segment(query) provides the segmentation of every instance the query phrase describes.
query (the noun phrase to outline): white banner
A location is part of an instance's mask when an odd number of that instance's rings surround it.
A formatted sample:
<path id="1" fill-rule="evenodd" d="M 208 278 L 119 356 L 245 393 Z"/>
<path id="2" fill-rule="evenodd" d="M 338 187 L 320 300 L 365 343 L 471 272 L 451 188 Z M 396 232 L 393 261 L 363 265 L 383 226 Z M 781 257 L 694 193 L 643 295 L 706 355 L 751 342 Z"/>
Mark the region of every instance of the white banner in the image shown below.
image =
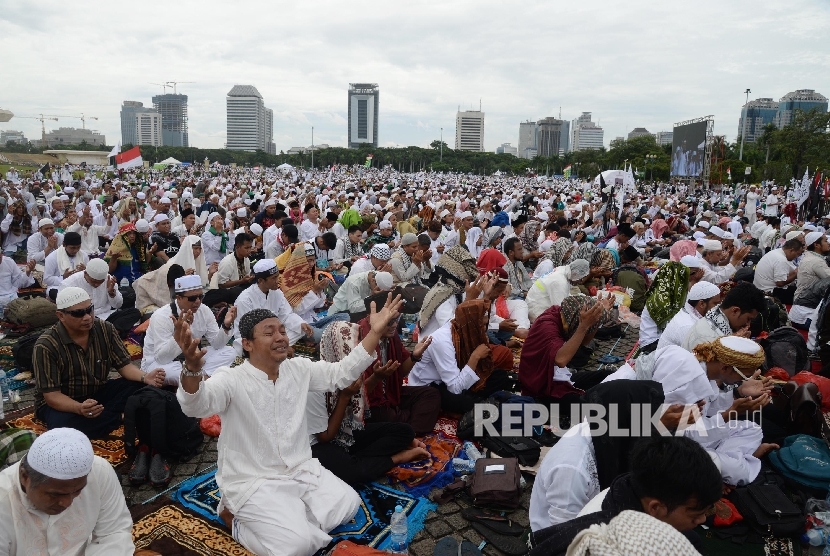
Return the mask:
<path id="1" fill-rule="evenodd" d="M 807 169 L 800 183 L 796 183 L 794 191 L 794 196 L 796 200 L 797 206 L 800 207 L 809 197 L 810 191 L 810 187 L 809 170 Z"/>

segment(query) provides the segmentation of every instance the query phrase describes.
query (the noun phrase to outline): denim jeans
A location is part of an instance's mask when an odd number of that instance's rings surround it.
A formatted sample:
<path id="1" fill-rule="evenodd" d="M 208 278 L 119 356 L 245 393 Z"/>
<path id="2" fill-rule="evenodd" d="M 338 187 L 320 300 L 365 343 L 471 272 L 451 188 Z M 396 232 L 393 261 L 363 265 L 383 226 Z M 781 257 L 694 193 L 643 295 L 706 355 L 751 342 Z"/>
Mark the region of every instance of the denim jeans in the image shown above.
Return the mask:
<path id="1" fill-rule="evenodd" d="M 325 328 L 331 323 L 337 321 L 343 321 L 348 322 L 350 318 L 349 314 L 345 312 L 328 315 L 325 317 L 321 318 L 310 324 L 313 330 L 313 339 L 315 343 L 319 343 Z"/>

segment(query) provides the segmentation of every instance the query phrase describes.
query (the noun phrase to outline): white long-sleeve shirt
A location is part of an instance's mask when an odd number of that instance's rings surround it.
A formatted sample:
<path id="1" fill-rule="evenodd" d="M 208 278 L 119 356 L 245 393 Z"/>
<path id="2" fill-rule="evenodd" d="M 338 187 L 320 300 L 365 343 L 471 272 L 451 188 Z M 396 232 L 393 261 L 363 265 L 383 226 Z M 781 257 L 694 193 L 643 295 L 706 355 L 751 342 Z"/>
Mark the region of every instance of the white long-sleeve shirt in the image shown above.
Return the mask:
<path id="1" fill-rule="evenodd" d="M 86 272 L 78 272 L 63 280 L 59 287 L 59 291 L 67 287 L 77 287 L 81 288 L 88 293 L 95 308 L 95 316 L 104 319 L 115 310 L 121 308 L 123 301 L 123 297 L 118 287 L 115 288 L 115 296 L 111 298 L 108 292 L 106 279 L 99 287 L 94 287 L 88 283 L 85 277 Z"/>
<path id="2" fill-rule="evenodd" d="M 226 244 L 226 250 L 224 253 L 220 252 L 222 236 L 213 234 L 209 231 L 205 231 L 201 236 L 203 251 L 206 266 L 210 266 L 214 262 L 219 262 L 227 255 L 233 253 L 234 241 L 235 236 L 234 232 L 228 232 L 228 238 Z"/>
<path id="3" fill-rule="evenodd" d="M 64 279 L 62 274 L 68 269 L 60 270 L 57 257 L 60 250 L 65 248 L 62 247 L 50 253 L 46 258 L 44 264 L 44 272 L 43 277 L 47 286 L 52 287 L 58 287 Z M 69 268 L 74 270 L 77 265 L 82 264 L 87 265 L 89 260 L 87 255 L 81 249 L 74 257 L 67 254 L 70 265 Z"/>
<path id="4" fill-rule="evenodd" d="M 266 374 L 247 361 L 235 368 L 221 367 L 207 380 L 201 382 L 197 393 L 189 394 L 180 386 L 176 395 L 184 413 L 193 417 L 205 417 L 218 413 L 222 421 L 223 433 L 219 438 L 216 480 L 223 497 L 223 503 L 232 513 L 236 513 L 256 490 L 267 480 L 284 479 L 310 463 L 312 459 L 306 424 L 306 405 L 308 392 L 327 391 L 350 386 L 375 359 L 375 353 L 370 354 L 359 344 L 347 357 L 336 363 L 316 362 L 300 357 L 289 359 L 280 364 L 278 380 L 271 381 Z"/>
<path id="5" fill-rule="evenodd" d="M 170 305 L 166 305 L 157 310 L 152 314 L 145 338 L 144 355 L 141 366 L 142 370 L 149 371 L 156 365 L 164 365 L 169 363 L 182 353 L 174 337 L 174 324 L 171 318 L 172 312 Z M 224 347 L 232 336 L 233 330 L 226 332 L 217 324 L 216 319 L 211 310 L 206 305 L 201 304 L 198 310 L 194 312 L 191 327 L 191 332 L 194 338 L 206 338 L 212 348 L 217 349 Z M 178 315 L 183 314 L 176 301 Z"/>
<path id="6" fill-rule="evenodd" d="M 49 515 L 39 511 L 33 506 L 20 486 L 19 462 L 0 472 L 0 515 L 5 516 L 0 522 L 0 554 L 12 556 L 26 554 L 56 556 L 80 555 L 91 556 L 132 556 L 135 550 L 132 538 L 132 521 L 119 480 L 112 466 L 96 455 L 85 487 L 66 510 L 56 515 Z"/>
<path id="7" fill-rule="evenodd" d="M 478 375 L 466 363 L 462 370 L 458 368 L 455 349 L 451 337 L 451 322 L 448 322 L 432 334 L 432 341 L 422 356 L 421 360 L 415 364 L 410 372 L 408 382 L 409 386 L 426 386 L 434 382 L 445 384 L 451 393 L 458 394 L 474 385 L 479 379 Z"/>
<path id="8" fill-rule="evenodd" d="M 0 301 L 4 305 L 9 301 L 18 297 L 17 293 L 18 289 L 28 287 L 34 283 L 34 279 L 21 270 L 11 257 L 3 256 L 0 260 Z"/>
<path id="9" fill-rule="evenodd" d="M 99 237 L 107 235 L 111 226 L 93 224 L 87 227 L 81 226 L 79 222 L 76 223 L 68 227 L 66 231 L 76 232 L 80 234 L 81 238 L 81 250 L 90 255 L 97 253 L 101 250 L 99 242 Z"/>
<path id="10" fill-rule="evenodd" d="M 324 306 L 327 298 L 324 292 L 319 294 L 311 290 L 303 298 L 294 309 L 294 313 L 297 314 L 305 323 L 313 324 L 317 318 L 317 312 L 314 310 Z M 329 314 L 334 314 L 335 312 L 333 308 Z"/>
<path id="11" fill-rule="evenodd" d="M 293 311 L 281 290 L 274 290 L 264 294 L 258 284 L 253 284 L 244 290 L 238 297 L 235 302 L 237 309 L 237 316 L 234 322 L 234 346 L 240 354 L 242 353 L 241 340 L 238 327 L 242 317 L 252 310 L 260 308 L 271 310 L 284 325 L 289 339 L 289 345 L 293 345 L 304 336 L 302 329 L 303 319 Z"/>
<path id="12" fill-rule="evenodd" d="M 686 303 L 683 307 L 669 322 L 659 339 L 657 349 L 660 349 L 672 345 L 681 346 L 691 328 L 701 317 Z"/>
<path id="13" fill-rule="evenodd" d="M 45 251 L 48 245 L 48 238 L 44 237 L 41 232 L 35 232 L 27 239 L 27 245 L 28 261 L 33 259 L 39 263 L 44 263 L 46 256 Z M 61 246 L 63 242 L 63 234 L 56 232 L 54 234 L 57 238 L 57 244 L 56 248 Z"/>

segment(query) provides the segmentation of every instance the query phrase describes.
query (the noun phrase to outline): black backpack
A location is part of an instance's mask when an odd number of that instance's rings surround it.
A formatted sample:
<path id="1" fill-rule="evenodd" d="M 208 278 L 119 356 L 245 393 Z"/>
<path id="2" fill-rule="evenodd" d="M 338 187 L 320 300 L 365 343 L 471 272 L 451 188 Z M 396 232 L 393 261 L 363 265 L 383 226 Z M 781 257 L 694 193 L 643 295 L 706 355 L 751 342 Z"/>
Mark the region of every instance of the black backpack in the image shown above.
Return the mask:
<path id="1" fill-rule="evenodd" d="M 767 338 L 759 341 L 764 349 L 766 356 L 766 368 L 779 367 L 787 371 L 790 376 L 809 368 L 809 355 L 806 342 L 800 332 L 791 326 L 782 326 L 771 332 Z"/>
<path id="2" fill-rule="evenodd" d="M 495 437 L 487 436 L 483 441 L 483 445 L 493 452 L 504 458 L 516 458 L 521 465 L 532 467 L 539 461 L 541 453 L 541 444 L 532 438 L 526 437 Z"/>
<path id="3" fill-rule="evenodd" d="M 151 386 L 146 386 L 129 397 L 124 410 L 124 440 L 126 452 L 131 456 L 135 454 L 138 443 L 143 444 L 167 457 L 176 458 L 181 461 L 187 461 L 197 452 L 204 439 L 197 419 L 187 416 L 183 413 L 174 393 L 169 391 Z"/>
<path id="4" fill-rule="evenodd" d="M 134 308 L 128 309 L 120 309 L 112 313 L 112 314 L 105 320 L 113 325 L 122 339 L 126 339 L 132 329 L 141 319 L 141 314 L 139 310 Z"/>
<path id="5" fill-rule="evenodd" d="M 29 333 L 19 338 L 12 348 L 12 352 L 16 368 L 23 370 L 33 370 L 33 351 L 36 343 L 39 338 L 45 331 L 43 328 L 36 331 Z"/>

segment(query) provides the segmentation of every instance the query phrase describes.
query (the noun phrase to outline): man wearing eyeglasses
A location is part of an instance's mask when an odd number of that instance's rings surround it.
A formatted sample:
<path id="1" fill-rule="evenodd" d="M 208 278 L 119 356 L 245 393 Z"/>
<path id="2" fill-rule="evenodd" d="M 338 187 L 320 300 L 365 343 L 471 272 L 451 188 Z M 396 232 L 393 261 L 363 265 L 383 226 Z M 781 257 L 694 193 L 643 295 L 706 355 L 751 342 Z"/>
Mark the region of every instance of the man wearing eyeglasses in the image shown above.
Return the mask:
<path id="1" fill-rule="evenodd" d="M 146 385 L 162 386 L 164 379 L 164 370 L 157 368 L 145 373 L 131 363 L 129 354 L 113 325 L 94 317 L 94 306 L 87 291 L 77 287 L 68 287 L 59 292 L 56 299 L 58 324 L 48 330 L 38 339 L 33 352 L 33 366 L 36 383 L 36 416 L 50 428 L 69 427 L 82 431 L 90 438 L 101 438 L 120 426 L 122 413 L 127 399 L 132 393 Z M 116 369 L 123 379 L 107 380 L 111 369 Z"/>
<path id="2" fill-rule="evenodd" d="M 160 366 L 165 372 L 165 384 L 178 385 L 182 366 L 182 352 L 173 338 L 174 327 L 172 317 L 177 317 L 192 312 L 190 329 L 195 339 L 206 338 L 209 344 L 205 358 L 205 372 L 209 377 L 218 367 L 230 365 L 236 357 L 235 348 L 227 346 L 229 340 L 233 335 L 233 326 L 237 311 L 236 306 L 231 306 L 226 313 L 221 328 L 210 309 L 202 303 L 204 292 L 201 278 L 198 274 L 184 276 L 176 279 L 174 285 L 175 298 L 172 303 L 157 310 L 151 316 L 145 339 L 141 369 L 145 371 Z"/>

